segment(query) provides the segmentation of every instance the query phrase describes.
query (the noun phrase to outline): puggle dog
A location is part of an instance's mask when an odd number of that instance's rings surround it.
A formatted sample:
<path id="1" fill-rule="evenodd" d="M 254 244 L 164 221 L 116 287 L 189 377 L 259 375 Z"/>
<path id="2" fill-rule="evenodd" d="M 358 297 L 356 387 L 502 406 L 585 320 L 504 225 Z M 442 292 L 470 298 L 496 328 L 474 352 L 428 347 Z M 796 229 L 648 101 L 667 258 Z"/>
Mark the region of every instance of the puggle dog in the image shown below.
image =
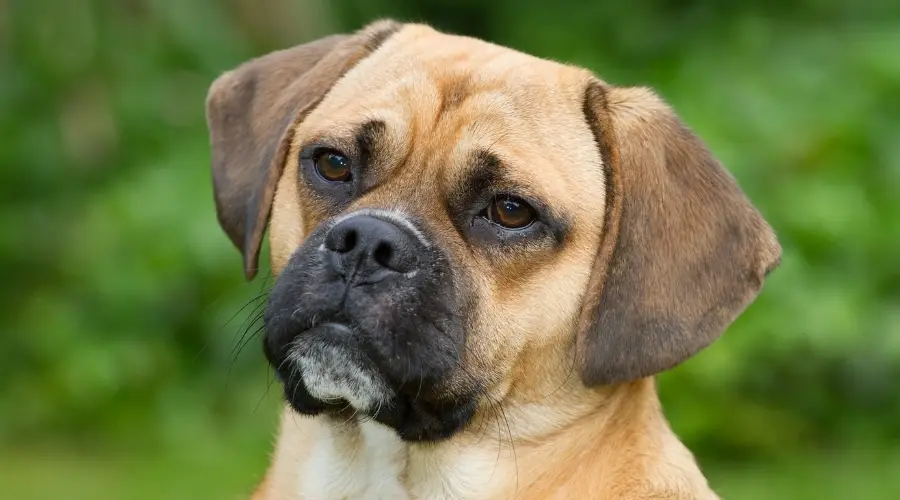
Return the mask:
<path id="1" fill-rule="evenodd" d="M 425 25 L 381 20 L 352 34 L 332 36 L 254 59 L 219 77 L 212 85 L 206 102 L 218 220 L 241 252 L 247 279 L 254 277 L 265 228 L 269 228 L 271 266 L 276 277 L 265 309 L 264 353 L 283 385 L 286 404 L 272 462 L 253 499 L 368 499 L 716 499 L 693 457 L 666 423 L 656 392 L 653 375 L 678 365 L 714 341 L 756 296 L 782 253 L 774 233 L 727 172 L 662 99 L 646 88 L 615 86 L 578 67 L 541 59 L 476 39 L 443 33 Z"/>

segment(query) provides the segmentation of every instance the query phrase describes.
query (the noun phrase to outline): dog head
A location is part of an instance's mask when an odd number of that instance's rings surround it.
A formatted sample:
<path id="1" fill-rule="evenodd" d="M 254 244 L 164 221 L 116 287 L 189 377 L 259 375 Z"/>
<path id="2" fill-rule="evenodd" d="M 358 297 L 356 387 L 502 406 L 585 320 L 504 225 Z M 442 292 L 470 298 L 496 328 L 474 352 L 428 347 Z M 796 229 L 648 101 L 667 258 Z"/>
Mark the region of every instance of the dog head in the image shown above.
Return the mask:
<path id="1" fill-rule="evenodd" d="M 768 272 L 777 265 L 781 250 L 772 231 L 725 170 L 662 100 L 647 89 L 611 87 L 583 69 L 536 58 L 471 38 L 447 35 L 426 26 L 380 21 L 350 35 L 333 36 L 253 60 L 216 79 L 207 100 L 217 212 L 222 227 L 243 254 L 247 279 L 254 276 L 264 230 L 269 224 L 272 268 L 277 277 L 265 313 L 264 352 L 283 382 L 287 401 L 299 413 L 357 411 L 395 428 L 404 440 L 444 439 L 462 428 L 486 400 L 496 400 L 575 356 L 584 388 L 603 386 L 650 376 L 677 365 L 715 340 L 758 293 Z"/>

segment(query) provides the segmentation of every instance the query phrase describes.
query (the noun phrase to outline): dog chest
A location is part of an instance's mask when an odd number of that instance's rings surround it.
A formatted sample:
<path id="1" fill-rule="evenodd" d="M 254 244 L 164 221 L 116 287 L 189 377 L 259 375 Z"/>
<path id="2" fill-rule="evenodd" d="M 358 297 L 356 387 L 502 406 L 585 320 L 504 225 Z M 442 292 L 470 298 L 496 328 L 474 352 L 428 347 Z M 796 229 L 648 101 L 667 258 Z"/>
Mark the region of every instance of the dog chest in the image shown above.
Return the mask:
<path id="1" fill-rule="evenodd" d="M 299 479 L 300 498 L 322 500 L 351 498 L 365 500 L 405 500 L 409 498 L 401 481 L 401 475 L 406 468 L 407 458 L 406 446 L 400 441 L 393 430 L 374 422 L 365 422 L 358 425 L 343 425 L 339 427 L 327 424 L 320 427 L 323 431 L 312 446 L 310 456 L 303 466 Z"/>

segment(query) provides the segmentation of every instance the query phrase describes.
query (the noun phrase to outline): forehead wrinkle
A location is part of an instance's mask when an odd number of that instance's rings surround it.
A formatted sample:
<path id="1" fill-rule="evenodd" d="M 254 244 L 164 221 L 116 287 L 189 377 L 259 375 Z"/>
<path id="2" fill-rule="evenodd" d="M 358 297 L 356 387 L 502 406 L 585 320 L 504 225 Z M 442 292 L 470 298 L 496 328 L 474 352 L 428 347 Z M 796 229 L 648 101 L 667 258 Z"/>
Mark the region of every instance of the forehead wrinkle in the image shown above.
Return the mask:
<path id="1" fill-rule="evenodd" d="M 452 190 L 469 177 L 469 171 L 475 166 L 470 163 L 472 154 L 478 151 L 493 153 L 495 146 L 504 140 L 510 133 L 509 129 L 503 126 L 502 121 L 494 119 L 490 116 L 481 116 L 472 121 L 467 121 L 463 116 L 459 121 L 461 131 L 460 136 L 449 151 L 447 160 L 441 165 L 440 176 L 442 183 L 448 191 Z"/>
<path id="2" fill-rule="evenodd" d="M 440 121 L 443 115 L 461 106 L 467 99 L 471 97 L 473 90 L 469 75 L 461 72 L 457 72 L 445 71 L 433 80 L 436 86 L 438 103 L 436 106 L 434 121 L 436 122 Z"/>

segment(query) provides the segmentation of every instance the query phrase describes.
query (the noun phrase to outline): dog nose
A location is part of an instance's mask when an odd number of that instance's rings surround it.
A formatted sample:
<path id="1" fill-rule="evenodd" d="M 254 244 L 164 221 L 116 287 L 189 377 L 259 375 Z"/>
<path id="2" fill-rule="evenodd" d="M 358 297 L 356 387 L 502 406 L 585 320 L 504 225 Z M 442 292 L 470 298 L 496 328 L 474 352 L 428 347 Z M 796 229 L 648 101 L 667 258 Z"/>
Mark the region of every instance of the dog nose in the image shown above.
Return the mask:
<path id="1" fill-rule="evenodd" d="M 336 271 L 346 279 L 355 278 L 357 283 L 375 282 L 397 273 L 402 274 L 408 273 L 416 269 L 418 262 L 417 255 L 417 243 L 410 232 L 389 221 L 367 215 L 356 215 L 339 222 L 328 231 L 325 237 L 324 246 L 331 254 L 329 261 Z"/>

